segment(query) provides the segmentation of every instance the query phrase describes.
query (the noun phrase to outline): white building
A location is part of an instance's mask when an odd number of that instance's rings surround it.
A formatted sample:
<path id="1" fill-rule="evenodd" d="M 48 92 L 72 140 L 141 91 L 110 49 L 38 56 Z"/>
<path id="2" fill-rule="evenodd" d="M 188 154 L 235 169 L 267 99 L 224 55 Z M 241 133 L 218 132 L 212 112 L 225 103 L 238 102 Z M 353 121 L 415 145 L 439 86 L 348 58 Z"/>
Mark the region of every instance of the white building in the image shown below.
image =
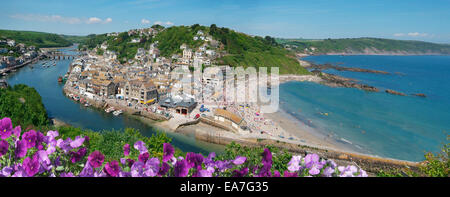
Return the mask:
<path id="1" fill-rule="evenodd" d="M 192 58 L 192 50 L 190 49 L 184 49 L 183 52 L 183 57 L 184 59 L 188 59 L 188 60 Z"/>

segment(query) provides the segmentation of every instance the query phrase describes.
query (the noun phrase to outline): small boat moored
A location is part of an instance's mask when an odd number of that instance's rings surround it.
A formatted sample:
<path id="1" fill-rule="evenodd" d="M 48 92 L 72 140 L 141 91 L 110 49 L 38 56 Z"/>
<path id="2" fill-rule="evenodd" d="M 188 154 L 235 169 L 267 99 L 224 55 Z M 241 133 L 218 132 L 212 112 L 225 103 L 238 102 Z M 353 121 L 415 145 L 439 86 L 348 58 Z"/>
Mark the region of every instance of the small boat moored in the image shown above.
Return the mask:
<path id="1" fill-rule="evenodd" d="M 113 114 L 113 115 L 117 116 L 123 113 L 123 110 L 116 110 L 118 111 L 114 111 Z"/>

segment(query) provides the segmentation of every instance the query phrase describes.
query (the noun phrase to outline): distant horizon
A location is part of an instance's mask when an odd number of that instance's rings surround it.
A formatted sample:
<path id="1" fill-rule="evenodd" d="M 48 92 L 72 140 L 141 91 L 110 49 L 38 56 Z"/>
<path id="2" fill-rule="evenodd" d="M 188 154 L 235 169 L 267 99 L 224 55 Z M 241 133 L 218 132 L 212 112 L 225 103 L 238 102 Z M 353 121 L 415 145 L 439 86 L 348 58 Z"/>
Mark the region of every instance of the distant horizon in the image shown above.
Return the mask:
<path id="1" fill-rule="evenodd" d="M 412 41 L 417 41 L 431 43 L 437 44 L 450 45 L 450 42 L 436 42 L 424 40 L 403 39 L 390 38 L 376 37 L 363 36 L 359 37 L 349 37 L 329 38 L 304 38 L 300 37 L 296 38 L 278 37 L 275 37 L 271 35 L 255 35 L 249 34 L 245 32 L 240 32 L 252 36 L 260 36 L 264 37 L 265 36 L 269 36 L 278 39 L 295 40 L 293 39 L 302 40 L 315 40 L 336 39 L 352 39 L 367 38 L 386 39 L 391 40 Z M 89 34 L 80 35 L 72 34 L 64 34 L 53 32 L 38 31 L 34 30 L 14 29 L 4 29 L 0 28 L 0 30 L 22 31 L 34 32 L 47 33 L 60 35 L 69 36 L 86 36 L 94 34 L 95 33 Z M 99 35 L 104 34 L 116 32 L 125 32 L 129 30 L 124 30 L 126 31 L 115 31 L 100 33 L 95 34 L 95 35 Z M 134 29 L 151 28 L 149 27 L 143 27 L 139 28 L 131 28 Z M 173 25 L 176 26 L 182 26 L 180 25 Z M 192 25 L 188 25 L 186 26 L 190 26 Z M 233 29 L 233 30 L 237 31 L 234 29 Z"/>
<path id="2" fill-rule="evenodd" d="M 421 0 L 404 0 L 392 1 L 388 0 L 366 1 L 355 0 L 341 1 L 318 0 L 314 1 L 296 0 L 273 1 L 267 0 L 236 0 L 218 1 L 196 0 L 183 1 L 179 0 L 100 0 L 92 1 L 88 0 L 70 1 L 44 0 L 37 1 L 31 0 L 3 1 L 0 10 L 0 29 L 27 30 L 46 32 L 68 35 L 79 35 L 98 34 L 110 32 L 121 32 L 131 29 L 141 28 L 159 24 L 166 26 L 196 24 L 209 25 L 214 24 L 251 35 L 263 36 L 267 35 L 279 38 L 308 38 L 313 39 L 370 37 L 403 40 L 417 40 L 436 43 L 450 43 L 450 26 L 445 22 L 450 20 L 450 2 L 445 0 L 436 0 L 432 2 Z"/>

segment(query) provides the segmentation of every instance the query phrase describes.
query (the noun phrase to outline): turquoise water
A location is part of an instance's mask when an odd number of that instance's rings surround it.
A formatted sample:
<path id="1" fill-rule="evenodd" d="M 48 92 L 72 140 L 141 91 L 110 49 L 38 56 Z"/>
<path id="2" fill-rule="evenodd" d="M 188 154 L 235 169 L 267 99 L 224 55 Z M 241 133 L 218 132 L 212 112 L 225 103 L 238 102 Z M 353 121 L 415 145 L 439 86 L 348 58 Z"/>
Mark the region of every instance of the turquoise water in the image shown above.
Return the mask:
<path id="1" fill-rule="evenodd" d="M 301 82 L 291 82 L 280 85 L 281 108 L 317 131 L 326 134 L 331 134 L 336 139 L 350 143 L 361 152 L 398 159 L 414 161 L 423 160 L 425 151 L 438 152 L 445 142 L 450 130 L 450 83 L 447 79 L 450 74 L 450 56 L 312 56 L 304 59 L 317 63 L 343 63 L 342 66 L 372 69 L 387 71 L 396 74 L 386 75 L 329 70 L 325 72 L 357 79 L 364 83 L 378 87 L 382 90 L 391 89 L 403 92 L 407 94 L 420 93 L 426 94 L 427 98 L 391 95 L 383 92 L 377 93 L 348 88 L 333 88 L 318 84 Z M 329 113 L 328 117 L 322 114 Z"/>
<path id="2" fill-rule="evenodd" d="M 72 60 L 62 60 L 56 61 L 58 65 L 47 68 L 41 67 L 42 61 L 37 63 L 20 69 L 18 71 L 7 76 L 7 80 L 10 85 L 23 84 L 33 87 L 38 91 L 42 98 L 44 105 L 47 110 L 49 117 L 56 118 L 77 127 L 89 129 L 96 131 L 116 129 L 133 128 L 138 129 L 145 136 L 150 136 L 156 133 L 156 128 L 147 125 L 132 117 L 126 116 L 114 116 L 103 111 L 92 108 L 88 108 L 72 100 L 65 97 L 62 90 L 63 86 L 57 82 L 58 76 L 63 76 L 68 70 L 69 65 Z M 179 134 L 167 133 L 173 139 L 172 144 L 186 152 L 199 152 L 207 155 L 209 151 L 222 152 L 224 147 L 195 140 L 195 138 Z M 66 49 L 62 49 L 67 53 L 75 53 Z M 32 65 L 34 68 L 30 69 Z"/>

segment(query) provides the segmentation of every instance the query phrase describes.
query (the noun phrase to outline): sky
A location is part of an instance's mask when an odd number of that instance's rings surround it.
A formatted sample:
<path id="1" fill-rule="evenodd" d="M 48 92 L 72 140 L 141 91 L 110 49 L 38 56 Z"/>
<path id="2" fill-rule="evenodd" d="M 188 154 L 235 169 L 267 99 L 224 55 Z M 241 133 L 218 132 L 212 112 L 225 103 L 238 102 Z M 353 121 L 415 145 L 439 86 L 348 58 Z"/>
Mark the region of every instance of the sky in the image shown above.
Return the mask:
<path id="1" fill-rule="evenodd" d="M 79 0 L 75 1 L 59 0 L 0 0 L 0 29 L 26 30 L 47 32 L 70 35 L 83 35 L 126 31 L 130 29 L 150 27 L 154 24 L 160 24 L 166 26 L 199 24 L 208 26 L 212 24 L 231 28 L 237 31 L 253 35 L 289 38 L 304 38 L 313 39 L 336 38 L 375 37 L 408 40 L 420 40 L 441 43 L 450 43 L 450 0 L 312 0 L 162 0 Z"/>

